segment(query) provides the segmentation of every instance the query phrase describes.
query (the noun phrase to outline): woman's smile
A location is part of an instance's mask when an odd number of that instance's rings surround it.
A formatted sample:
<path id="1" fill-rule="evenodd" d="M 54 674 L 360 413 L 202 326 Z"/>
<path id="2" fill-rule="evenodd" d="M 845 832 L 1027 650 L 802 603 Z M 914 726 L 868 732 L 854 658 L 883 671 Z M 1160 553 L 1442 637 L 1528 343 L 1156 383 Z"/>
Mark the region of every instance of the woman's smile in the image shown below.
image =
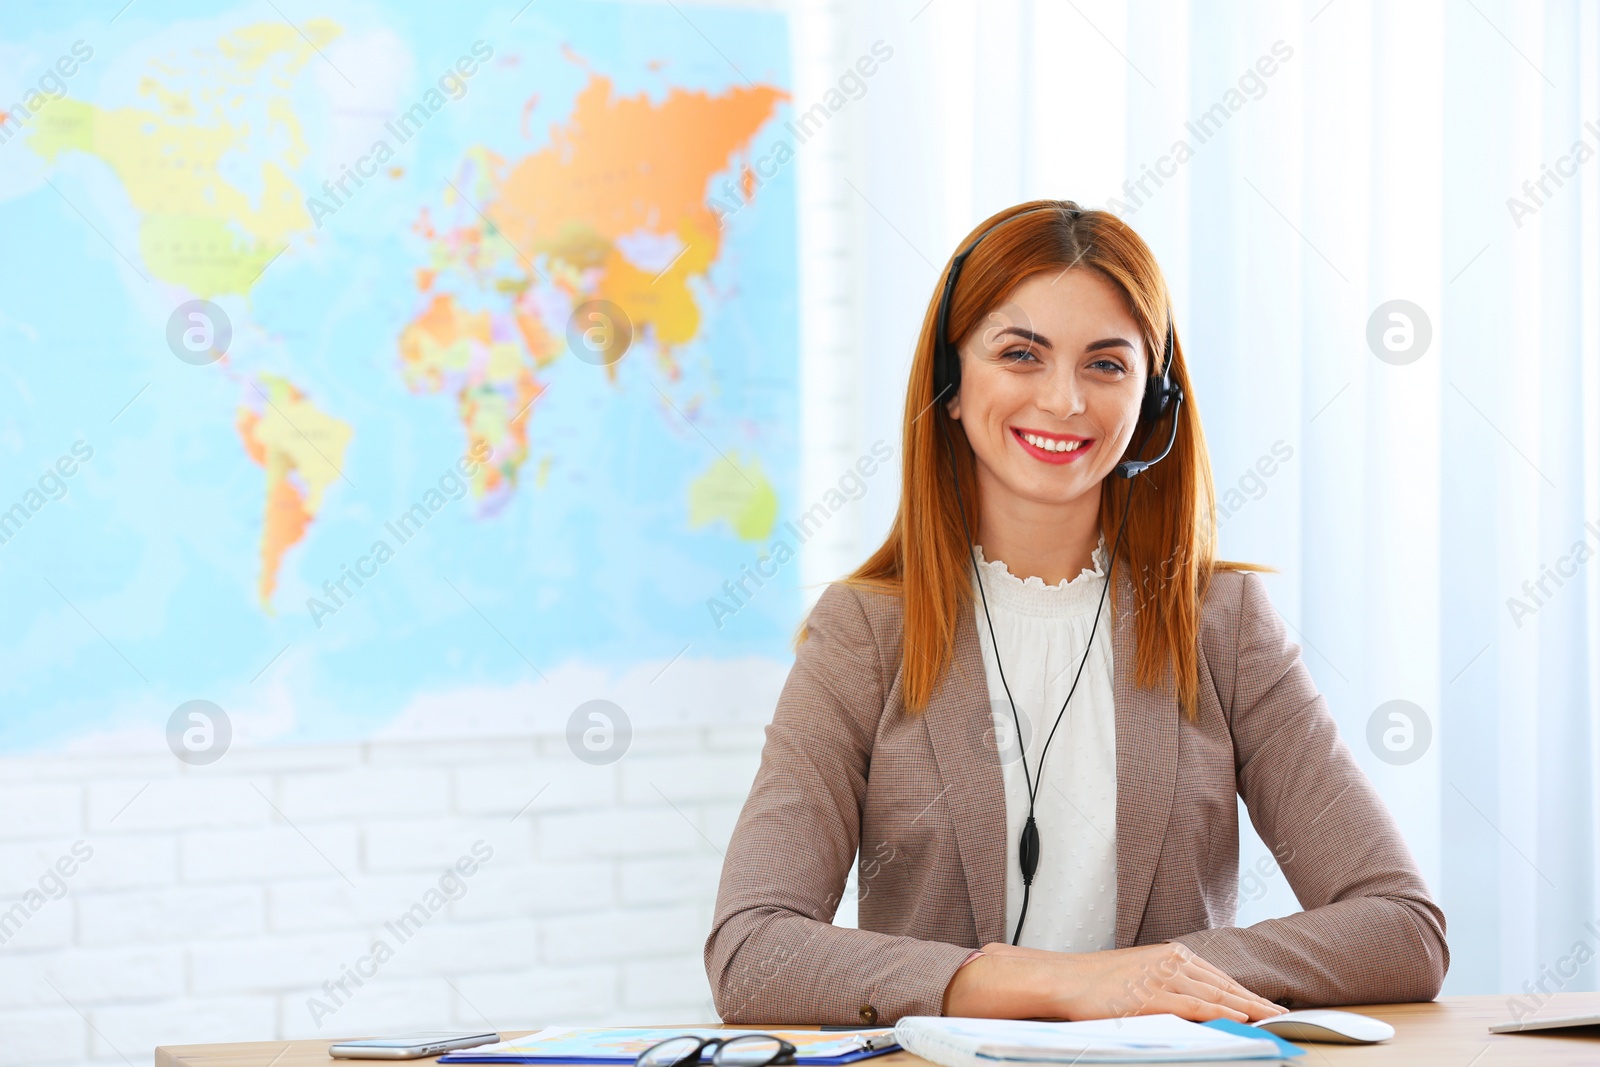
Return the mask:
<path id="1" fill-rule="evenodd" d="M 1059 465 L 1073 462 L 1083 456 L 1094 443 L 1094 439 L 1073 435 L 1053 434 L 1011 426 L 1010 431 L 1025 452 L 1043 462 Z"/>

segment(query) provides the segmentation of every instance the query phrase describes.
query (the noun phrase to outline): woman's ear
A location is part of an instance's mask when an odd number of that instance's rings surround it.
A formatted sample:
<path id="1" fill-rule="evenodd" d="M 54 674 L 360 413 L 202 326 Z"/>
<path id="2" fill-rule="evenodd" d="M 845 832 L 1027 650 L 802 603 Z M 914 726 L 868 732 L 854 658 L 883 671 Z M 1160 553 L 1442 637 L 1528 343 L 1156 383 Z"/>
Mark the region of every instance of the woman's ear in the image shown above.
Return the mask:
<path id="1" fill-rule="evenodd" d="M 945 408 L 949 416 L 954 420 L 959 421 L 961 417 L 960 412 L 960 391 L 958 387 L 955 392 L 945 404 Z"/>

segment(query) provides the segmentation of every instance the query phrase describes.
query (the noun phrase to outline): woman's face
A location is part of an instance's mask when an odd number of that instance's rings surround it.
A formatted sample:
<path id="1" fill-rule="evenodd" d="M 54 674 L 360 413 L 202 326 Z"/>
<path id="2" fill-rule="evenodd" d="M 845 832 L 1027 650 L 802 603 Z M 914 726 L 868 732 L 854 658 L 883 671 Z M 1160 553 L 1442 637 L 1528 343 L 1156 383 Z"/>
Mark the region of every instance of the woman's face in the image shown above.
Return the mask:
<path id="1" fill-rule="evenodd" d="M 1121 458 L 1134 431 L 1145 386 L 1147 361 L 1140 331 L 1117 287 L 1088 268 L 1036 274 L 1018 287 L 1004 305 L 989 314 L 960 344 L 961 386 L 947 409 L 961 422 L 976 457 L 986 507 L 1026 501 L 1046 505 L 1066 504 L 1097 488 Z"/>

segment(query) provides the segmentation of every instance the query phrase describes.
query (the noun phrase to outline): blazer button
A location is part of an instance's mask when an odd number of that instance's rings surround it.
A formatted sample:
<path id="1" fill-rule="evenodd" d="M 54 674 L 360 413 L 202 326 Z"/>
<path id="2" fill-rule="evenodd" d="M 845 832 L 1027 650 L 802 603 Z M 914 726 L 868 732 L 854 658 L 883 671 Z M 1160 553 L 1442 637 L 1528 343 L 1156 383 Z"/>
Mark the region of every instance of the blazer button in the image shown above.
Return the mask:
<path id="1" fill-rule="evenodd" d="M 858 1016 L 862 1024 L 868 1026 L 876 1026 L 878 1019 L 878 1013 L 874 1006 L 868 1004 L 862 1006 L 858 1012 Z"/>

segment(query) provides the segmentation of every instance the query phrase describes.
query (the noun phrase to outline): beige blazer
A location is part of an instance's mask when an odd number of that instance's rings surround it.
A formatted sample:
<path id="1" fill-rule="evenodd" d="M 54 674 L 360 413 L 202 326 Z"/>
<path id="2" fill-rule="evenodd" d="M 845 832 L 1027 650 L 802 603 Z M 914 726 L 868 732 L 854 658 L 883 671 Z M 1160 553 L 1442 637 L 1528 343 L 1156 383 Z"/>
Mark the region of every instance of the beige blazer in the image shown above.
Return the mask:
<path id="1" fill-rule="evenodd" d="M 705 961 L 718 1013 L 732 1024 L 892 1022 L 905 1014 L 939 1015 L 948 981 L 972 949 L 1010 938 L 1003 928 L 1006 846 L 1003 783 L 974 617 L 967 611 L 958 629 L 954 663 L 923 715 L 905 714 L 901 674 L 902 615 L 898 598 L 834 583 L 818 601 L 768 728 L 760 767 L 727 849 Z M 1291 1007 L 1425 1000 L 1436 997 L 1448 965 L 1445 922 L 1392 818 L 1346 746 L 1257 574 L 1220 571 L 1211 583 L 1202 612 L 1199 720 L 1182 720 L 1172 689 L 1142 689 L 1134 684 L 1135 638 L 1132 616 L 1112 612 L 1117 785 L 1117 948 L 1177 940 L 1264 997 Z M 1239 868 L 1236 792 L 1305 911 L 1242 928 L 1234 926 Z M 831 926 L 852 863 L 858 858 L 859 930 Z"/>

